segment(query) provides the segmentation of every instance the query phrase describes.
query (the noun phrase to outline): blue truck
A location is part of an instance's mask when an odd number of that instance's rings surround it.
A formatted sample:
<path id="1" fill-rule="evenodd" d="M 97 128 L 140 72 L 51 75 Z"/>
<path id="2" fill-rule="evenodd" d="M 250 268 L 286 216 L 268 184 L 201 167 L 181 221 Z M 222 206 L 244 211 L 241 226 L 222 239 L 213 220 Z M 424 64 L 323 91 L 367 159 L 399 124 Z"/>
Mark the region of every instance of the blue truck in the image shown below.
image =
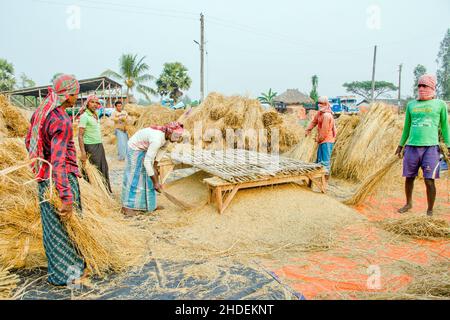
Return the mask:
<path id="1" fill-rule="evenodd" d="M 339 97 L 329 98 L 329 103 L 330 101 L 332 111 L 333 111 L 336 116 L 340 116 L 342 114 L 355 114 L 359 113 L 359 108 L 357 105 L 357 101 L 356 97 L 352 96 L 337 96 Z"/>

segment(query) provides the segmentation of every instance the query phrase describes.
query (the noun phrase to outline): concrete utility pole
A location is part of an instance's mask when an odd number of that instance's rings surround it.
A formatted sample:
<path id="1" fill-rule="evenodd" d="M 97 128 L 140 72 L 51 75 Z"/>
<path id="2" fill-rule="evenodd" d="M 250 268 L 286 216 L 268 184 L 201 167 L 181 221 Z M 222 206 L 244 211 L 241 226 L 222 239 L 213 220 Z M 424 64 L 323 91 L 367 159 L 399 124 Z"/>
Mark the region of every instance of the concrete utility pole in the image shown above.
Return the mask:
<path id="1" fill-rule="evenodd" d="M 374 100 L 375 84 L 375 79 L 376 61 L 377 51 L 377 47 L 375 44 L 374 51 L 373 63 L 372 80 L 372 87 L 371 98 L 371 102 L 375 101 Z"/>
<path id="2" fill-rule="evenodd" d="M 400 115 L 401 111 L 401 84 L 402 68 L 402 64 L 400 64 L 399 67 L 399 73 L 398 90 L 398 112 Z"/>
<path id="3" fill-rule="evenodd" d="M 200 48 L 201 60 L 201 64 L 200 71 L 201 75 L 200 90 L 200 95 L 202 102 L 204 99 L 204 93 L 205 95 L 204 88 L 204 43 L 205 45 L 204 36 L 204 17 L 203 13 L 200 14 L 201 28 Z"/>

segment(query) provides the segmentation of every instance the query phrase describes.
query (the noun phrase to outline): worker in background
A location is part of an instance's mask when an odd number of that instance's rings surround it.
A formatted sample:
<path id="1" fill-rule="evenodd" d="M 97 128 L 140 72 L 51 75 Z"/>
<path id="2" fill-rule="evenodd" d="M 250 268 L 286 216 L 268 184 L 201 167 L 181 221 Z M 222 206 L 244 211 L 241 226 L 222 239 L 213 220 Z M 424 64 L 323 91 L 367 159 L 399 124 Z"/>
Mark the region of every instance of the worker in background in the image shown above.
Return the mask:
<path id="1" fill-rule="evenodd" d="M 41 158 L 51 163 L 52 171 L 47 163 L 39 161 L 34 162 L 32 168 L 38 182 L 39 204 L 43 230 L 43 241 L 48 263 L 48 280 L 52 285 L 61 286 L 74 284 L 73 279 L 82 280 L 85 267 L 84 259 L 80 255 L 75 245 L 71 240 L 63 223 L 63 219 L 69 219 L 73 212 L 73 207 L 77 212 L 81 212 L 80 201 L 80 191 L 77 177 L 80 176 L 77 164 L 76 150 L 73 140 L 73 132 L 71 119 L 66 112 L 66 108 L 72 108 L 76 103 L 79 91 L 79 82 L 71 75 L 62 75 L 55 79 L 46 97 L 33 114 L 31 118 L 31 124 L 25 141 L 30 159 Z M 50 186 L 49 179 L 52 178 L 62 204 L 60 208 L 55 208 L 47 199 L 45 195 Z"/>
<path id="2" fill-rule="evenodd" d="M 128 118 L 128 113 L 123 109 L 123 105 L 121 101 L 115 101 L 115 110 L 110 117 L 113 119 L 114 123 L 115 134 L 117 139 L 118 161 L 124 161 L 126 157 L 127 150 L 128 136 L 127 129 L 126 129 Z"/>
<path id="3" fill-rule="evenodd" d="M 418 83 L 418 96 L 417 100 L 410 101 L 406 108 L 405 122 L 403 132 L 396 154 L 401 157 L 404 148 L 403 169 L 403 176 L 406 178 L 405 183 L 406 205 L 398 210 L 399 213 L 406 213 L 413 207 L 412 202 L 412 196 L 414 185 L 414 181 L 418 174 L 419 168 L 422 168 L 423 174 L 425 181 L 428 205 L 427 212 L 427 216 L 432 216 L 436 195 L 435 179 L 439 179 L 440 165 L 439 130 L 440 128 L 445 144 L 450 148 L 450 141 L 448 119 L 448 109 L 447 105 L 444 101 L 436 99 L 436 78 L 432 75 L 427 74 L 419 78 Z"/>
<path id="4" fill-rule="evenodd" d="M 326 180 L 328 181 L 331 170 L 331 157 L 333 148 L 336 138 L 337 132 L 333 115 L 330 104 L 326 96 L 323 96 L 318 99 L 319 108 L 319 112 L 315 116 L 309 125 L 306 130 L 305 135 L 306 136 L 310 135 L 312 130 L 317 126 L 318 128 L 318 133 L 316 141 L 319 144 L 317 154 L 317 160 L 316 162 L 321 164 L 325 168 L 326 172 Z"/>
<path id="5" fill-rule="evenodd" d="M 159 181 L 159 175 L 155 158 L 160 148 L 164 146 L 167 141 L 176 142 L 181 141 L 183 132 L 183 125 L 177 122 L 172 122 L 162 126 L 154 126 L 137 131 L 129 140 L 128 145 L 126 165 L 123 178 L 122 199 L 122 210 L 125 215 L 129 217 L 137 215 L 140 212 L 152 212 L 158 209 L 164 209 L 161 207 L 157 207 L 156 196 L 156 192 L 162 192 L 162 187 Z"/>
<path id="6" fill-rule="evenodd" d="M 78 127 L 79 128 L 78 137 L 79 145 L 81 153 L 81 158 L 82 164 L 86 162 L 88 158 L 91 163 L 96 166 L 105 179 L 106 186 L 112 194 L 109 177 L 109 170 L 104 147 L 102 141 L 100 122 L 99 118 L 97 114 L 97 110 L 100 105 L 99 99 L 95 95 L 91 95 L 87 99 L 85 107 L 85 112 L 81 115 Z"/>

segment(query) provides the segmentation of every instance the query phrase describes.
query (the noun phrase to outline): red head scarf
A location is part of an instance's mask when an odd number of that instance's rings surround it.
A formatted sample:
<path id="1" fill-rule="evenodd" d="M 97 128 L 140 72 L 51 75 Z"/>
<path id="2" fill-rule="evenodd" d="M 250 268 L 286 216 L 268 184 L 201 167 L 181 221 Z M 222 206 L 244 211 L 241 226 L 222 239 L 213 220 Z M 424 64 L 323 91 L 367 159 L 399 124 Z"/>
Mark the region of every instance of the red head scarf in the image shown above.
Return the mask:
<path id="1" fill-rule="evenodd" d="M 418 89 L 418 92 L 419 98 L 417 99 L 421 101 L 426 100 L 431 100 L 435 98 L 436 94 L 436 79 L 433 75 L 428 74 L 421 76 L 418 81 L 418 85 L 424 85 L 427 87 Z"/>
<path id="2" fill-rule="evenodd" d="M 184 129 L 183 124 L 182 124 L 178 122 L 171 122 L 161 126 L 151 126 L 152 129 L 159 130 L 165 133 L 166 134 L 171 135 L 174 133 L 180 135 L 182 135 L 184 131 Z"/>
<path id="3" fill-rule="evenodd" d="M 42 126 L 45 120 L 52 110 L 58 107 L 68 99 L 70 95 L 75 95 L 79 93 L 80 87 L 78 82 L 73 76 L 63 74 L 53 81 L 53 87 L 48 87 L 48 96 L 44 99 L 35 112 L 35 116 L 30 128 L 31 134 L 30 138 L 29 153 L 30 159 L 39 158 L 43 158 L 43 149 L 41 131 Z M 35 161 L 32 166 L 35 174 L 39 174 L 39 172 L 42 168 L 42 163 L 39 161 Z"/>

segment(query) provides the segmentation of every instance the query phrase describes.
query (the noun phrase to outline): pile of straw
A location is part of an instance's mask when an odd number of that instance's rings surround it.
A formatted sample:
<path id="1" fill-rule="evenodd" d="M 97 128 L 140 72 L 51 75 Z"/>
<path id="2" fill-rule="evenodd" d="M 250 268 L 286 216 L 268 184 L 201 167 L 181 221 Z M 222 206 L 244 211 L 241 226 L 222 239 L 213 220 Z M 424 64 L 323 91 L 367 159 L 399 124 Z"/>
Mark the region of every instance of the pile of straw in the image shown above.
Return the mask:
<path id="1" fill-rule="evenodd" d="M 303 133 L 299 143 L 295 145 L 292 149 L 285 153 L 284 156 L 292 158 L 301 160 L 307 162 L 315 162 L 317 158 L 318 145 L 316 141 L 317 133 L 317 129 L 314 129 L 311 134 L 307 138 Z"/>
<path id="2" fill-rule="evenodd" d="M 127 112 L 129 116 L 138 118 L 144 113 L 147 108 L 147 107 L 142 106 L 134 104 L 127 104 L 124 106 L 124 110 L 127 111 Z"/>
<path id="3" fill-rule="evenodd" d="M 364 180 L 359 186 L 351 198 L 343 202 L 348 205 L 357 205 L 363 202 L 375 189 L 379 184 L 391 170 L 394 166 L 400 162 L 400 159 L 394 154 L 387 162 L 386 164 L 366 178 Z"/>
<path id="4" fill-rule="evenodd" d="M 343 161 L 340 155 L 338 161 L 335 160 L 338 155 L 342 154 L 348 145 L 347 144 L 353 135 L 355 130 L 358 126 L 361 120 L 361 117 L 356 115 L 341 115 L 336 121 L 337 134 L 336 141 L 335 145 L 333 149 L 332 161 L 334 162 L 335 166 L 339 166 L 339 161 Z"/>
<path id="5" fill-rule="evenodd" d="M 372 105 L 369 112 L 361 117 L 359 124 L 355 128 L 356 121 L 348 125 L 347 130 L 343 128 L 344 139 L 340 139 L 338 131 L 338 141 L 336 144 L 336 150 L 332 164 L 332 174 L 341 178 L 362 182 L 367 176 L 372 174 L 380 168 L 386 165 L 397 148 L 401 135 L 403 122 L 398 117 L 386 104 L 377 103 Z M 353 134 L 348 134 L 352 127 L 354 127 Z"/>
<path id="6" fill-rule="evenodd" d="M 74 213 L 71 218 L 64 222 L 70 236 L 81 252 L 86 261 L 89 273 L 101 275 L 109 271 L 120 271 L 126 268 L 140 264 L 147 252 L 147 235 L 131 221 L 125 220 L 120 212 L 120 204 L 108 197 L 96 186 L 80 179 L 82 213 Z M 11 265 L 16 268 L 31 268 L 45 266 L 46 260 L 42 240 L 42 229 L 38 204 L 37 186 L 35 182 L 24 184 L 34 178 L 26 165 L 8 175 L 0 173 L 0 263 Z M 16 139 L 9 139 L 0 143 L 0 170 L 27 160 L 23 142 Z M 52 204 L 57 205 L 58 196 L 52 196 Z"/>
<path id="7" fill-rule="evenodd" d="M 184 110 L 173 110 L 159 105 L 143 106 L 129 104 L 125 105 L 125 109 L 128 113 L 128 122 L 126 127 L 129 137 L 133 136 L 137 130 L 154 125 L 162 125 L 177 120 L 184 112 Z M 105 118 L 101 120 L 103 141 L 107 144 L 114 145 L 116 142 L 116 137 L 114 131 L 114 123 L 112 119 Z"/>
<path id="8" fill-rule="evenodd" d="M 352 197 L 344 203 L 352 205 L 361 203 L 370 194 L 384 186 L 388 185 L 395 176 L 400 163 L 394 154 L 399 142 L 404 121 L 388 106 L 384 104 L 378 103 L 372 105 L 368 112 L 357 116 L 343 115 L 336 120 L 337 134 L 331 161 L 332 176 L 352 181 L 360 184 Z M 312 163 L 316 160 L 317 147 L 314 130 L 312 135 L 307 138 L 302 138 L 298 144 L 284 155 Z"/>
<path id="9" fill-rule="evenodd" d="M 139 117 L 136 126 L 137 130 L 154 125 L 163 125 L 169 122 L 176 121 L 184 112 L 184 110 L 172 110 L 166 107 L 164 107 L 157 105 L 153 105 L 155 106 L 150 106 L 145 108 L 145 112 Z"/>
<path id="10" fill-rule="evenodd" d="M 0 136 L 7 137 L 21 137 L 25 136 L 28 130 L 29 126 L 29 122 L 25 117 L 19 110 L 19 109 L 9 103 L 6 97 L 0 94 Z"/>
<path id="11" fill-rule="evenodd" d="M 12 274 L 9 272 L 9 268 L 0 267 L 0 300 L 9 299 L 11 299 L 13 295 L 14 290 L 16 289 L 19 282 L 19 277 L 16 275 Z"/>
<path id="12" fill-rule="evenodd" d="M 243 139 L 244 144 L 239 146 L 249 150 L 259 145 L 272 147 L 270 142 L 275 130 L 278 130 L 279 138 L 279 150 L 283 153 L 287 151 L 299 141 L 301 133 L 301 127 L 295 123 L 295 117 L 283 116 L 277 113 L 275 109 L 265 111 L 258 100 L 250 99 L 239 96 L 233 96 L 227 97 L 218 93 L 211 93 L 200 106 L 195 108 L 184 115 L 182 121 L 185 127 L 191 134 L 191 142 L 194 142 L 194 128 L 201 126 L 202 130 L 200 139 L 203 148 L 210 148 L 213 142 L 220 140 L 225 141 L 228 132 L 234 132 L 237 136 L 242 135 L 235 140 L 234 147 L 238 146 L 237 139 Z"/>
<path id="13" fill-rule="evenodd" d="M 83 165 L 82 163 L 83 171 L 84 173 L 87 177 L 88 182 L 97 190 L 100 190 L 104 198 L 113 201 L 112 197 L 107 188 L 106 180 L 96 167 L 90 161 L 86 161 Z"/>
<path id="14" fill-rule="evenodd" d="M 419 296 L 436 299 L 437 298 L 441 298 L 450 299 L 450 271 L 448 263 L 439 263 L 428 267 L 418 267 L 416 271 L 414 272 L 415 274 L 413 282 L 408 286 L 406 293 L 414 295 Z"/>
<path id="15" fill-rule="evenodd" d="M 412 277 L 412 280 L 406 288 L 396 292 L 376 293 L 369 293 L 357 294 L 358 297 L 367 300 L 371 299 L 374 300 L 448 300 L 450 297 L 450 277 L 448 263 L 440 262 L 428 266 L 424 266 L 413 264 L 408 264 L 403 267 L 406 273 Z"/>
<path id="16" fill-rule="evenodd" d="M 418 216 L 415 215 L 400 219 L 394 219 L 388 220 L 381 222 L 381 226 L 386 230 L 392 232 L 396 234 L 410 236 L 415 238 L 424 239 L 430 239 L 439 238 L 450 239 L 450 227 L 447 221 L 440 219 L 433 218 L 422 215 Z"/>

